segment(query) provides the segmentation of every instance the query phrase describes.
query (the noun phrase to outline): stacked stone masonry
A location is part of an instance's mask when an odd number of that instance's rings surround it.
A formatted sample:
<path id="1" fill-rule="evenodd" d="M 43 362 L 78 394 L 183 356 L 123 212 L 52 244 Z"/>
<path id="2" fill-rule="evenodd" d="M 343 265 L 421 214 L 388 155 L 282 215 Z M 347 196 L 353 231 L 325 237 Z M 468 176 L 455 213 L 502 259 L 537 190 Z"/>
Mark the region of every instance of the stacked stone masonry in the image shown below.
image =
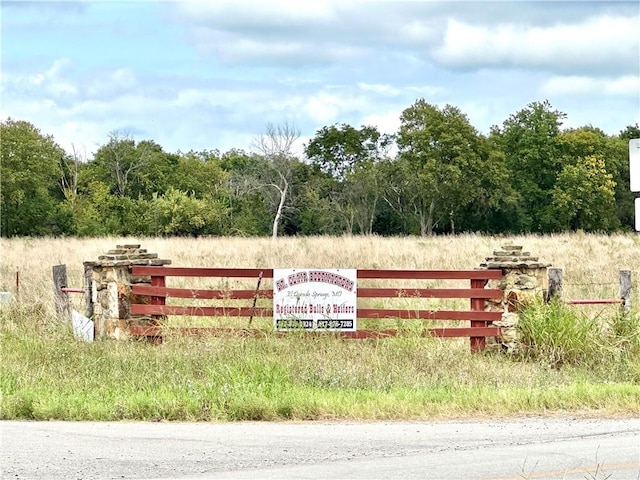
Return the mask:
<path id="1" fill-rule="evenodd" d="M 131 288 L 133 284 L 150 284 L 151 280 L 149 276 L 135 277 L 131 275 L 133 265 L 161 266 L 170 264 L 172 260 L 159 259 L 157 254 L 148 252 L 137 244 L 128 245 L 120 245 L 104 254 L 99 256 L 97 261 L 84 261 L 85 269 L 91 268 L 90 287 L 96 338 L 103 337 L 121 339 L 129 337 L 129 329 L 131 325 L 154 325 L 158 323 L 158 318 L 135 316 L 130 315 L 132 297 Z M 142 298 L 142 303 L 149 300 Z"/>
<path id="2" fill-rule="evenodd" d="M 486 269 L 501 269 L 503 274 L 502 279 L 489 281 L 486 287 L 499 289 L 503 292 L 501 300 L 488 300 L 486 310 L 503 312 L 502 319 L 491 324 L 502 328 L 502 337 L 494 341 L 490 347 L 495 348 L 502 348 L 512 352 L 517 349 L 517 327 L 518 317 L 517 312 L 526 304 L 539 299 L 543 301 L 547 290 L 548 280 L 547 268 L 552 264 L 540 262 L 538 256 L 532 256 L 530 252 L 523 251 L 522 246 L 510 245 L 504 245 L 501 250 L 493 252 L 493 256 L 485 258 L 485 262 L 480 263 L 479 268 Z"/>

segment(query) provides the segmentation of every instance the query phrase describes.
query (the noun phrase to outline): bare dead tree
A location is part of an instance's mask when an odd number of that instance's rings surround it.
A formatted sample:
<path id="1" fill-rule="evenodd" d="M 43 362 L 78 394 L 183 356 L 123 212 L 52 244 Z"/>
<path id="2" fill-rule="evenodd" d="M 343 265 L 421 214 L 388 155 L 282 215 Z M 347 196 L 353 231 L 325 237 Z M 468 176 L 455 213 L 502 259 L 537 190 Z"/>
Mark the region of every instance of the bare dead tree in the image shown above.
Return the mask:
<path id="1" fill-rule="evenodd" d="M 272 239 L 277 238 L 279 224 L 281 220 L 289 189 L 289 178 L 291 173 L 290 162 L 292 155 L 292 150 L 295 143 L 300 138 L 300 131 L 295 125 L 288 122 L 279 125 L 267 124 L 265 133 L 260 135 L 252 142 L 251 146 L 254 151 L 264 157 L 267 161 L 274 174 L 271 182 L 265 183 L 262 186 L 274 188 L 278 195 L 277 207 L 272 226 Z"/>
<path id="2" fill-rule="evenodd" d="M 143 168 L 148 163 L 150 156 L 148 149 L 144 149 L 139 156 L 135 150 L 135 141 L 131 133 L 117 130 L 109 133 L 109 142 L 103 147 L 105 151 L 105 163 L 113 176 L 115 181 L 119 196 L 123 197 L 126 193 L 130 177 L 133 171 Z"/>
<path id="3" fill-rule="evenodd" d="M 80 165 L 87 162 L 86 149 L 78 150 L 74 144 L 72 144 L 72 154 L 70 158 L 67 156 L 62 157 L 60 165 L 61 173 L 61 186 L 63 195 L 68 202 L 73 202 L 77 196 L 78 189 Z"/>

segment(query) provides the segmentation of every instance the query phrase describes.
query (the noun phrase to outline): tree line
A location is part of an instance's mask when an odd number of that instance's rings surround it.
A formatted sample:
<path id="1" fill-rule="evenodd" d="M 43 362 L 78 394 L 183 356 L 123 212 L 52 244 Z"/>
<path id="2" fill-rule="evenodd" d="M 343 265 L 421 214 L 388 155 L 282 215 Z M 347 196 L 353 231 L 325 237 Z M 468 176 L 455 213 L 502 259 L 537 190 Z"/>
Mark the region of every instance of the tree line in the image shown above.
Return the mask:
<path id="1" fill-rule="evenodd" d="M 108 141 L 89 158 L 75 150 L 67 152 L 30 122 L 10 118 L 0 123 L 0 195 L 1 201 L 0 230 L 1 236 L 200 235 L 258 236 L 339 234 L 424 235 L 478 232 L 497 234 L 546 233 L 574 230 L 608 232 L 633 229 L 633 195 L 629 190 L 628 139 L 640 137 L 639 124 L 631 125 L 612 137 L 593 125 L 572 129 L 561 128 L 567 114 L 554 109 L 548 101 L 530 103 L 484 135 L 478 132 L 459 108 L 449 105 L 440 107 L 419 99 L 401 113 L 399 130 L 394 135 L 384 134 L 374 127 L 337 124 L 321 128 L 304 147 L 304 159 L 292 153 L 300 135 L 294 124 L 268 125 L 264 133 L 256 137 L 250 152 L 235 148 L 225 152 L 210 150 L 169 153 L 153 140 L 135 141 L 128 132 L 111 132 Z"/>

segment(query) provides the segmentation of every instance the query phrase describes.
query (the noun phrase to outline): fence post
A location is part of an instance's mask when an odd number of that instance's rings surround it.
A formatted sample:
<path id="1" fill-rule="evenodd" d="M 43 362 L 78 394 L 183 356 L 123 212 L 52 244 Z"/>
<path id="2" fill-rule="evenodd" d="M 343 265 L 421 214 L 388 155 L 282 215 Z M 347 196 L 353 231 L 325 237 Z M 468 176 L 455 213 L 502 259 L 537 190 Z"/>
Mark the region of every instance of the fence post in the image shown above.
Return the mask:
<path id="1" fill-rule="evenodd" d="M 632 286 L 631 277 L 631 270 L 620 270 L 620 297 L 622 300 L 622 309 L 623 313 L 628 313 L 631 309 L 631 290 Z"/>
<path id="2" fill-rule="evenodd" d="M 54 294 L 56 310 L 59 319 L 65 321 L 69 319 L 71 314 L 71 310 L 68 295 L 67 293 L 62 291 L 62 288 L 67 287 L 67 274 L 66 265 L 56 265 L 52 267 L 52 272 L 54 287 Z"/>
<path id="3" fill-rule="evenodd" d="M 554 300 L 561 301 L 563 294 L 563 269 L 559 268 L 549 268 L 548 273 L 548 287 L 546 297 L 546 302 L 550 302 Z"/>
<path id="4" fill-rule="evenodd" d="M 158 287 L 166 287 L 166 276 L 151 276 L 151 286 Z M 166 305 L 166 298 L 164 297 L 152 296 L 150 300 L 152 305 Z M 153 316 L 149 322 L 151 325 L 156 327 L 160 325 L 163 318 L 166 318 L 162 315 L 157 316 Z M 152 336 L 148 338 L 152 343 L 159 344 L 163 343 L 163 338 L 160 334 L 160 336 Z"/>
<path id="5" fill-rule="evenodd" d="M 550 264 L 541 262 L 537 256 L 532 256 L 530 252 L 523 251 L 522 246 L 514 245 L 504 245 L 501 250 L 494 251 L 493 256 L 485 258 L 485 262 L 480 263 L 480 268 L 489 269 L 500 269 L 502 273 L 502 280 L 490 280 L 487 284 L 487 288 L 497 288 L 503 291 L 502 298 L 498 300 L 490 299 L 486 300 L 486 310 L 503 312 L 501 320 L 492 322 L 493 326 L 501 327 L 501 337 L 497 338 L 489 337 L 487 343 L 489 348 L 498 348 L 509 352 L 518 350 L 518 314 L 524 306 L 538 298 L 544 298 L 548 289 L 547 280 L 547 274 Z"/>
<path id="6" fill-rule="evenodd" d="M 472 353 L 484 351 L 486 346 L 486 340 L 485 336 L 477 337 L 470 336 L 470 349 Z M 472 311 L 485 311 L 485 299 L 481 298 L 471 298 L 470 305 Z M 485 280 L 481 279 L 471 279 L 471 288 L 484 288 Z M 472 320 L 470 324 L 471 328 L 478 327 L 486 327 L 487 323 L 486 321 Z"/>
<path id="7" fill-rule="evenodd" d="M 160 266 L 170 264 L 170 260 L 159 259 L 157 254 L 148 252 L 137 244 L 117 245 L 115 249 L 109 251 L 105 254 L 99 256 L 97 261 L 85 261 L 85 276 L 90 282 L 91 303 L 95 325 L 95 334 L 97 338 L 104 337 L 119 339 L 130 338 L 130 327 L 141 322 L 147 323 L 145 319 L 135 318 L 131 315 L 130 308 L 132 298 L 131 285 L 139 283 L 151 283 L 151 278 L 133 277 L 131 272 L 134 265 Z"/>
<path id="8" fill-rule="evenodd" d="M 92 292 L 92 287 L 91 289 L 92 281 L 92 266 L 84 264 L 84 287 L 85 291 L 86 313 L 86 318 L 92 318 L 94 312 L 94 308 Z"/>

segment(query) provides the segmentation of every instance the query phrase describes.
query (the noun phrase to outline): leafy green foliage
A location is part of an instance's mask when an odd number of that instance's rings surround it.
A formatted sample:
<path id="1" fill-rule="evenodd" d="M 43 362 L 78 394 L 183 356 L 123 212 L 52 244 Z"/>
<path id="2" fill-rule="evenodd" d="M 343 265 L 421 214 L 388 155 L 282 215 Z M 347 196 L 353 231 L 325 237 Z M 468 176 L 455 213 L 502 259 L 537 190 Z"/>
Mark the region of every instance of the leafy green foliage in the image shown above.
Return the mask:
<path id="1" fill-rule="evenodd" d="M 527 107 L 512 115 L 504 122 L 502 128 L 493 132 L 506 156 L 506 160 L 512 176 L 512 185 L 520 193 L 522 209 L 516 211 L 513 219 L 516 227 L 519 231 L 543 232 L 549 229 L 548 221 L 550 217 L 548 209 L 552 201 L 551 192 L 558 174 L 562 168 L 562 154 L 558 141 L 562 122 L 567 116 L 563 113 L 553 109 L 548 101 L 530 103 Z"/>
<path id="2" fill-rule="evenodd" d="M 439 107 L 420 99 L 402 112 L 398 134 L 381 134 L 375 127 L 338 124 L 321 128 L 304 148 L 308 160 L 295 157 L 291 148 L 299 133 L 291 126 L 271 127 L 255 141 L 256 152 L 209 150 L 169 153 L 152 140 L 136 141 L 128 132 L 114 132 L 89 160 L 74 150 L 70 156 L 28 122 L 9 119 L 1 123 L 0 235 L 244 235 L 259 236 L 333 234 L 429 235 L 439 233 L 482 232 L 496 233 L 553 232 L 568 230 L 601 231 L 631 230 L 634 223 L 634 195 L 629 189 L 628 139 L 639 136 L 638 125 L 631 125 L 614 137 L 591 125 L 561 130 L 566 115 L 554 109 L 548 101 L 531 103 L 511 116 L 485 136 L 479 133 L 459 109 L 450 105 Z"/>
<path id="3" fill-rule="evenodd" d="M 481 138 L 466 116 L 458 108 L 448 105 L 441 109 L 420 99 L 402 113 L 398 142 L 401 157 L 407 160 L 410 190 L 414 191 L 412 205 L 413 210 L 418 216 L 421 235 L 431 235 L 438 226 L 443 230 L 455 231 L 455 222 L 462 217 L 462 213 L 473 200 L 477 192 L 473 188 L 474 184 L 467 179 L 473 178 L 473 173 L 481 171 L 484 162 L 480 148 Z"/>
<path id="4" fill-rule="evenodd" d="M 69 214 L 61 205 L 63 197 L 60 185 L 59 163 L 65 155 L 63 150 L 55 143 L 52 137 L 44 135 L 31 123 L 10 119 L 0 122 L 0 175 L 1 179 L 0 200 L 1 219 L 0 226 L 2 236 L 29 235 L 54 235 L 63 233 L 68 229 L 70 221 Z"/>
<path id="5" fill-rule="evenodd" d="M 549 211 L 552 216 L 546 223 L 552 227 L 556 222 L 556 230 L 581 229 L 587 231 L 609 231 L 616 227 L 614 190 L 615 184 L 611 174 L 606 171 L 604 160 L 601 156 L 588 156 L 584 158 L 579 158 L 577 163 L 565 165 L 557 177 L 556 183 L 551 192 L 552 202 Z"/>
<path id="6" fill-rule="evenodd" d="M 224 233 L 224 225 L 223 221 L 227 213 L 226 205 L 210 196 L 199 199 L 194 196 L 184 192 L 170 188 L 165 195 L 156 199 L 153 208 L 158 214 L 158 222 L 163 234 L 172 235 L 189 235 L 196 236 L 205 234 L 220 235 Z"/>
<path id="7" fill-rule="evenodd" d="M 347 124 L 339 125 L 326 126 L 316 132 L 315 137 L 305 146 L 305 153 L 313 165 L 318 166 L 320 170 L 331 175 L 335 178 L 342 179 L 349 173 L 353 173 L 357 166 L 362 162 L 379 160 L 384 157 L 391 143 L 392 139 L 390 135 L 381 133 L 373 126 L 363 126 L 359 130 Z"/>

